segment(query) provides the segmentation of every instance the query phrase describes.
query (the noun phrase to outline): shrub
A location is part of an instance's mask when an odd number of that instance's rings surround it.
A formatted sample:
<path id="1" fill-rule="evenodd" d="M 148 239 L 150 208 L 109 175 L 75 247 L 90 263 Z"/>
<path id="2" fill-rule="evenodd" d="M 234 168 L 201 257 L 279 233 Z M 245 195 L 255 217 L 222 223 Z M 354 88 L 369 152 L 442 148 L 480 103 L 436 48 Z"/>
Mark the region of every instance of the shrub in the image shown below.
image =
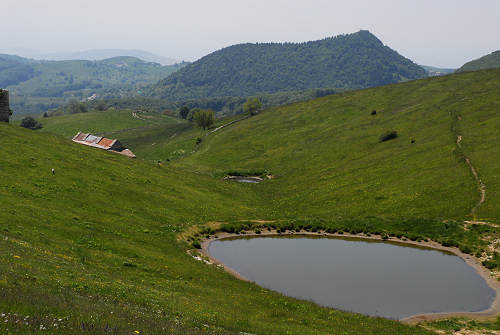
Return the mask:
<path id="1" fill-rule="evenodd" d="M 196 140 L 196 145 L 197 145 L 201 144 L 202 140 L 199 136 Z"/>
<path id="2" fill-rule="evenodd" d="M 123 265 L 123 266 L 128 267 L 136 267 L 136 265 L 132 263 L 128 262 L 124 262 Z"/>
<path id="3" fill-rule="evenodd" d="M 192 242 L 191 246 L 196 249 L 201 249 L 201 245 L 199 241 L 197 240 L 196 240 Z"/>
<path id="4" fill-rule="evenodd" d="M 492 260 L 486 260 L 482 262 L 483 266 L 484 266 L 489 269 L 490 269 L 490 270 L 495 268 L 496 267 L 496 263 Z"/>
<path id="5" fill-rule="evenodd" d="M 184 106 L 180 108 L 179 113 L 180 117 L 183 119 L 187 119 L 187 115 L 188 116 L 190 111 L 188 107 L 186 106 Z"/>
<path id="6" fill-rule="evenodd" d="M 380 142 L 384 142 L 389 140 L 394 139 L 398 137 L 398 135 L 396 131 L 388 131 L 384 133 L 380 136 Z"/>
<path id="7" fill-rule="evenodd" d="M 20 126 L 28 129 L 35 130 L 40 129 L 42 128 L 42 124 L 36 121 L 33 117 L 27 116 L 22 119 Z"/>
<path id="8" fill-rule="evenodd" d="M 466 254 L 470 254 L 472 253 L 472 249 L 468 246 L 464 245 L 460 245 L 459 247 L 460 251 Z"/>

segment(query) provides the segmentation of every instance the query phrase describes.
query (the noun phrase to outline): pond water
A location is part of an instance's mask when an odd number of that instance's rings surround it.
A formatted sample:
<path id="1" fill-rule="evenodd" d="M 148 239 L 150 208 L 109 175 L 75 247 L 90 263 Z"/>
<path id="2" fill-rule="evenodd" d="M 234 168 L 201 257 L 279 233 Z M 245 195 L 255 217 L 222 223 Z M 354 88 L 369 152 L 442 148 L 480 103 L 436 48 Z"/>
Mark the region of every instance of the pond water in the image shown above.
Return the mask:
<path id="1" fill-rule="evenodd" d="M 247 177 L 234 176 L 227 178 L 230 180 L 242 183 L 259 183 L 263 180 L 261 178 L 257 177 Z"/>
<path id="2" fill-rule="evenodd" d="M 455 255 L 435 250 L 384 242 L 350 239 L 327 238 L 323 237 L 289 236 L 291 237 L 266 237 L 227 239 L 214 241 L 208 246 L 210 255 L 248 279 L 263 287 L 271 289 L 292 297 L 313 301 L 318 304 L 348 311 L 394 319 L 402 319 L 416 314 L 444 312 L 474 312 L 489 309 L 495 297 L 495 292 L 477 272 L 462 259 Z"/>

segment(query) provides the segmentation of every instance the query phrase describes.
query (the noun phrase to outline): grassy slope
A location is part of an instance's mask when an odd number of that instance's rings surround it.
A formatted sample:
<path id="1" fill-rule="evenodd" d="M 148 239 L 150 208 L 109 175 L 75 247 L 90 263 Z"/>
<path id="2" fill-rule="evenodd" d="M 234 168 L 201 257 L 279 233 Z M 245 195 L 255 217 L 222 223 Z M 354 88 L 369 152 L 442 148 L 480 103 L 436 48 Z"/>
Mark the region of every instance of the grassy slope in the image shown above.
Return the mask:
<path id="1" fill-rule="evenodd" d="M 471 209 L 479 198 L 475 182 L 456 147 L 456 137 L 451 128 L 458 112 L 464 118 L 457 124 L 464 137 L 464 152 L 473 159 L 490 190 L 487 205 L 479 212 L 482 219 L 500 221 L 500 205 L 495 199 L 500 174 L 496 163 L 500 158 L 498 147 L 499 70 L 415 81 L 402 84 L 335 95 L 307 102 L 276 108 L 218 133 L 195 154 L 182 160 L 178 164 L 200 172 L 211 173 L 232 169 L 269 169 L 277 178 L 261 186 L 268 193 L 272 194 L 276 215 L 290 217 L 355 218 L 377 216 L 395 219 L 405 218 L 460 219 L 468 218 Z M 386 130 L 398 130 L 399 138 L 381 144 L 378 137 Z M 376 110 L 378 115 L 370 116 L 372 110 Z"/>
<path id="2" fill-rule="evenodd" d="M 79 131 L 117 138 L 126 146 L 140 153 L 138 157 L 148 160 L 156 161 L 160 160 L 164 161 L 182 157 L 196 149 L 196 138 L 204 136 L 204 132 L 190 123 L 181 119 L 154 112 L 142 112 L 138 115 L 144 120 L 133 117 L 131 110 L 120 110 L 111 109 L 102 112 L 94 111 L 86 113 L 70 114 L 45 118 L 41 117 L 37 120 L 44 125 L 42 130 L 68 137 L 72 137 Z M 242 118 L 240 115 L 232 118 L 226 118 L 216 121 L 214 127 L 234 119 Z"/>
<path id="3" fill-rule="evenodd" d="M 497 68 L 500 67 L 500 50 L 498 50 L 493 52 L 478 59 L 469 62 L 465 64 L 457 70 L 457 72 L 474 71 Z"/>
<path id="4" fill-rule="evenodd" d="M 239 281 L 223 271 L 194 260 L 185 253 L 186 246 L 177 240 L 177 232 L 191 225 L 214 220 L 233 220 L 241 218 L 266 216 L 265 211 L 267 199 L 250 186 L 231 183 L 165 166 L 161 167 L 72 143 L 60 136 L 26 130 L 13 125 L 0 125 L 0 253 L 0 313 L 12 313 L 2 317 L 1 332 L 32 333 L 42 325 L 54 333 L 104 333 L 108 331 L 127 335 L 138 329 L 144 333 L 158 333 L 197 334 L 207 330 L 217 334 L 236 334 L 242 331 L 261 334 L 361 334 L 395 334 L 426 333 L 421 329 L 402 325 L 396 322 L 340 312 L 287 298 L 249 283 Z M 53 167 L 56 171 L 55 177 L 50 171 Z M 31 316 L 21 323 L 16 321 Z"/>
<path id="5" fill-rule="evenodd" d="M 144 120 L 139 119 L 134 117 L 131 110 L 117 110 L 111 109 L 109 110 L 100 112 L 96 111 L 85 113 L 71 114 L 38 119 L 43 125 L 43 130 L 69 137 L 74 135 L 79 131 L 87 132 L 95 134 L 108 134 L 127 129 L 131 129 L 155 126 L 176 125 L 183 122 L 179 119 L 157 113 L 139 114 Z"/>
<path id="6" fill-rule="evenodd" d="M 206 135 L 207 131 L 203 131 L 192 123 L 186 122 L 181 122 L 175 124 L 155 126 L 124 131 L 119 133 L 120 137 L 126 145 L 139 153 L 139 158 L 156 161 L 174 160 L 182 158 L 195 152 L 199 147 L 197 144 L 197 138 L 203 141 L 207 139 Z M 237 115 L 232 117 L 216 120 L 212 128 L 215 128 L 219 126 L 242 118 L 242 115 Z"/>
<path id="7" fill-rule="evenodd" d="M 36 326 L 52 317 L 69 316 L 63 324 L 75 331 L 84 325 L 102 333 L 107 323 L 123 334 L 139 329 L 147 333 L 160 332 L 162 328 L 182 334 L 212 329 L 214 333 L 309 334 L 346 333 L 392 334 L 423 333 L 422 329 L 404 326 L 394 322 L 334 311 L 284 297 L 251 284 L 238 281 L 222 271 L 198 263 L 185 254 L 186 245 L 176 240 L 177 232 L 197 223 L 251 219 L 319 220 L 326 226 L 340 222 L 343 227 L 360 222 L 388 232 L 411 232 L 438 239 L 452 237 L 474 248 L 485 248 L 481 241 L 482 227 L 465 231 L 457 224 L 442 223 L 443 219 L 465 220 L 478 200 L 477 186 L 455 143 L 457 134 L 463 135 L 463 153 L 470 157 L 488 188 L 487 201 L 479 212 L 480 218 L 498 222 L 500 217 L 497 191 L 500 174 L 496 163 L 499 159 L 498 142 L 499 70 L 435 78 L 332 96 L 274 109 L 203 138 L 199 148 L 190 142 L 201 132 L 179 124 L 123 132 L 139 155 L 148 159 L 161 159 L 186 145 L 185 157 L 160 167 L 70 143 L 57 136 L 0 125 L 0 171 L 0 298 L 0 310 L 41 318 Z M 212 177 L 231 169 L 269 169 L 277 178 L 258 185 L 231 184 Z M 378 136 L 387 129 L 397 130 L 400 136 L 394 140 L 379 144 Z M 0 327 L 7 327 L 30 331 L 9 321 Z M 56 168 L 56 177 L 49 174 L 52 167 Z"/>

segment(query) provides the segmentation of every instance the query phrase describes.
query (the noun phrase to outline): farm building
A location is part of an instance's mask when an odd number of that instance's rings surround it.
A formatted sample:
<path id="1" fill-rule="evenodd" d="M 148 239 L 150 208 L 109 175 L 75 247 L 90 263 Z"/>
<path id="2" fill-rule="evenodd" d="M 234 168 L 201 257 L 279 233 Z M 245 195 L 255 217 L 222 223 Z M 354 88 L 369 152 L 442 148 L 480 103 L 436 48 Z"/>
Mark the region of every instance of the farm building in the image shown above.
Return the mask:
<path id="1" fill-rule="evenodd" d="M 86 133 L 79 132 L 72 138 L 73 142 L 109 151 L 121 154 L 131 158 L 135 158 L 136 157 L 133 152 L 123 146 L 118 140 L 114 139 L 110 139 L 103 137 L 101 137 Z"/>

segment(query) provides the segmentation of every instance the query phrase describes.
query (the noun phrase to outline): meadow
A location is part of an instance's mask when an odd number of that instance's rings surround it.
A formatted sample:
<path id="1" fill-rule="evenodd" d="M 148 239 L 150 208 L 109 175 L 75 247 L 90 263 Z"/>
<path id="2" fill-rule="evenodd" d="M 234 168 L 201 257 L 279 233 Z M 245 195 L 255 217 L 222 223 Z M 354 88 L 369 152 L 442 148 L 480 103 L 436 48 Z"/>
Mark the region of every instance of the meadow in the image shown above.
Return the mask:
<path id="1" fill-rule="evenodd" d="M 0 330 L 15 333 L 31 333 L 44 327 L 48 333 L 187 334 L 431 334 L 430 328 L 451 332 L 458 327 L 498 329 L 498 323 L 450 320 L 415 326 L 320 307 L 311 302 L 296 300 L 236 279 L 216 266 L 193 259 L 187 251 L 193 249 L 193 240 L 217 233 L 205 227 L 219 222 L 223 230 L 237 232 L 273 227 L 282 231 L 303 230 L 398 235 L 416 240 L 429 239 L 457 247 L 486 260 L 492 269 L 498 269 L 500 262 L 493 241 L 499 238 L 500 207 L 497 196 L 500 174 L 498 140 L 500 96 L 500 70 L 459 74 L 333 95 L 309 101 L 273 108 L 214 133 L 204 132 L 185 121 L 159 120 L 141 127 L 138 120 L 127 120 L 128 112 L 115 112 L 121 121 L 105 121 L 109 113 L 48 118 L 42 131 L 30 131 L 14 125 L 0 125 Z M 66 136 L 84 125 L 95 127 L 94 132 L 108 131 L 128 145 L 139 157 L 135 160 L 69 142 Z M 240 184 L 221 179 L 228 172 L 264 171 L 274 177 L 259 184 Z M 478 207 L 479 187 L 464 158 L 469 158 L 486 186 L 486 201 Z M 387 131 L 397 131 L 398 137 L 381 143 L 379 136 Z M 466 224 L 466 220 L 484 221 L 489 224 Z M 461 147 L 457 146 L 457 136 L 462 136 Z M 217 125 L 231 121 L 222 118 Z"/>
<path id="2" fill-rule="evenodd" d="M 121 131 L 154 126 L 159 127 L 175 125 L 182 123 L 180 119 L 159 113 L 130 110 L 116 110 L 112 108 L 105 111 L 93 111 L 84 113 L 68 114 L 52 117 L 42 117 L 37 120 L 43 125 L 42 130 L 62 135 L 66 137 L 72 137 L 79 131 L 95 134 L 104 134 L 109 135 Z"/>

